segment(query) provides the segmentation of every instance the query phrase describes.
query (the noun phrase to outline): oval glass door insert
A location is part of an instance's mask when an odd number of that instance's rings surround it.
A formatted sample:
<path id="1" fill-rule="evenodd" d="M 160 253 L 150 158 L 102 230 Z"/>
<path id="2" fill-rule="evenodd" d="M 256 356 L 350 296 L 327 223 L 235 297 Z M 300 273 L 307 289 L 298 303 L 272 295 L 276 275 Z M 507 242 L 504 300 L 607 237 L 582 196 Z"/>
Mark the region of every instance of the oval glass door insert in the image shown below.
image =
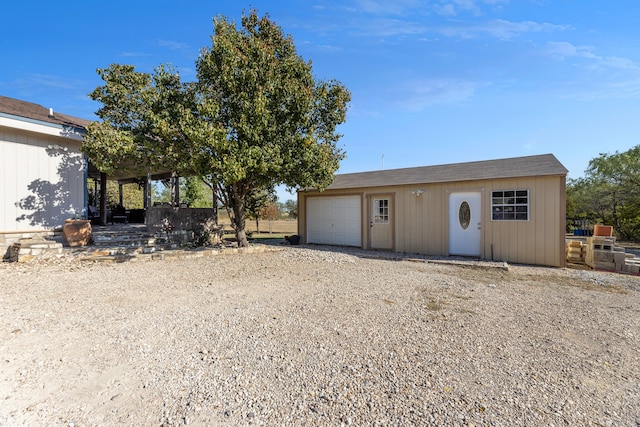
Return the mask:
<path id="1" fill-rule="evenodd" d="M 469 203 L 467 201 L 463 201 L 460 206 L 459 211 L 459 223 L 463 230 L 465 230 L 469 227 L 471 218 L 471 212 Z"/>

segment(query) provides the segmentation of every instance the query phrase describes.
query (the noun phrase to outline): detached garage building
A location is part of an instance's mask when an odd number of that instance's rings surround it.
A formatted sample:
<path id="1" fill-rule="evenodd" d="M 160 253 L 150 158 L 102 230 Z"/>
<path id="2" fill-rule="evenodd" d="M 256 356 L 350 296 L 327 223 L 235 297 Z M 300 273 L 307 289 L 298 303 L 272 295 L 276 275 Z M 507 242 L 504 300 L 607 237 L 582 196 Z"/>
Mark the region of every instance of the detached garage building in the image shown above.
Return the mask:
<path id="1" fill-rule="evenodd" d="M 383 250 L 439 256 L 458 255 L 519 263 L 563 267 L 565 260 L 566 168 L 551 154 L 455 164 L 336 175 L 335 182 L 322 192 L 305 190 L 298 192 L 299 221 L 298 231 L 304 243 L 352 246 L 375 250 Z"/>

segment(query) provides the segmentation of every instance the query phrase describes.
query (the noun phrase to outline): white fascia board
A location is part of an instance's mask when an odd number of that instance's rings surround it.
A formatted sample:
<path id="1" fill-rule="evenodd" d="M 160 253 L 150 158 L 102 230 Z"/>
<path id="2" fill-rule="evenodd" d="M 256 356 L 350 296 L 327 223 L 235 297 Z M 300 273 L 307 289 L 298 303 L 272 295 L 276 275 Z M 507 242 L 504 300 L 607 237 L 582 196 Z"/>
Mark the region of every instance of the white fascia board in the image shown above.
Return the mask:
<path id="1" fill-rule="evenodd" d="M 83 141 L 84 131 L 76 127 L 70 126 L 66 126 L 59 124 L 45 122 L 2 113 L 0 113 L 0 126 L 48 135 L 72 139 L 79 141 Z"/>

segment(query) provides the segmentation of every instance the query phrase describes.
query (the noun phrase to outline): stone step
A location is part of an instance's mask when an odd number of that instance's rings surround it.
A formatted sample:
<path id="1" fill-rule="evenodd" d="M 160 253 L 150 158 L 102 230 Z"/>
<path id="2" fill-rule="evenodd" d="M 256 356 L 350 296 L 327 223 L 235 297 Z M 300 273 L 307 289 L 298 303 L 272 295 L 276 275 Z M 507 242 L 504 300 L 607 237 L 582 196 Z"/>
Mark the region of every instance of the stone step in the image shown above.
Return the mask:
<path id="1" fill-rule="evenodd" d="M 145 254 L 154 252 L 158 250 L 155 246 L 142 247 L 138 246 L 132 247 L 113 247 L 91 248 L 82 252 L 82 255 L 88 257 L 113 256 L 126 255 L 130 255 Z"/>
<path id="2" fill-rule="evenodd" d="M 106 263 L 111 262 L 163 260 L 171 260 L 204 257 L 219 253 L 221 252 L 219 250 L 189 251 L 173 248 L 156 251 L 149 253 L 118 253 L 108 254 L 97 252 L 88 253 L 76 258 L 82 261 L 90 261 Z"/>
<path id="3" fill-rule="evenodd" d="M 42 257 L 61 256 L 63 252 L 63 246 L 61 243 L 49 240 L 35 238 L 24 238 L 15 243 L 12 244 L 9 250 L 10 253 L 9 258 L 11 262 L 27 262 L 37 257 Z"/>
<path id="4" fill-rule="evenodd" d="M 146 236 L 135 237 L 123 236 L 109 237 L 99 236 L 93 236 L 93 245 L 96 246 L 152 246 L 156 244 L 156 237 Z"/>
<path id="5" fill-rule="evenodd" d="M 172 243 L 151 242 L 150 244 L 131 244 L 117 245 L 107 244 L 86 246 L 81 248 L 75 248 L 74 252 L 84 255 L 91 256 L 100 256 L 138 254 L 146 254 L 160 251 L 176 249 L 179 245 Z"/>

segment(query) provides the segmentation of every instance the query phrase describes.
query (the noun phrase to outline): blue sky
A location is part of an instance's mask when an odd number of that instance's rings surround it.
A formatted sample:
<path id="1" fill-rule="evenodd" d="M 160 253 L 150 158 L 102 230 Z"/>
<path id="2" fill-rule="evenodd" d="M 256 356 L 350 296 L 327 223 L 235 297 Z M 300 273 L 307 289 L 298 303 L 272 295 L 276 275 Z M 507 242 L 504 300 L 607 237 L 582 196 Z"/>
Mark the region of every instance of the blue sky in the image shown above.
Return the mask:
<path id="1" fill-rule="evenodd" d="M 86 95 L 102 83 L 95 70 L 116 62 L 135 65 L 139 71 L 151 72 L 158 64 L 170 63 L 178 69 L 183 80 L 195 79 L 195 61 L 201 48 L 209 46 L 213 17 L 221 14 L 239 23 L 242 11 L 252 7 L 276 21 L 292 37 L 301 57 L 312 61 L 315 76 L 320 79 L 338 79 L 352 91 L 352 98 L 340 145 L 348 153 L 339 172 L 344 173 L 552 153 L 569 169 L 569 178 L 582 177 L 590 159 L 602 153 L 622 152 L 640 143 L 640 46 L 637 28 L 640 6 L 637 0 L 598 1 L 580 0 L 355 0 L 225 1 L 175 0 L 54 3 L 37 0 L 3 4 L 3 24 L 0 28 L 0 94 L 40 104 L 65 113 L 92 120 L 98 106 Z"/>

